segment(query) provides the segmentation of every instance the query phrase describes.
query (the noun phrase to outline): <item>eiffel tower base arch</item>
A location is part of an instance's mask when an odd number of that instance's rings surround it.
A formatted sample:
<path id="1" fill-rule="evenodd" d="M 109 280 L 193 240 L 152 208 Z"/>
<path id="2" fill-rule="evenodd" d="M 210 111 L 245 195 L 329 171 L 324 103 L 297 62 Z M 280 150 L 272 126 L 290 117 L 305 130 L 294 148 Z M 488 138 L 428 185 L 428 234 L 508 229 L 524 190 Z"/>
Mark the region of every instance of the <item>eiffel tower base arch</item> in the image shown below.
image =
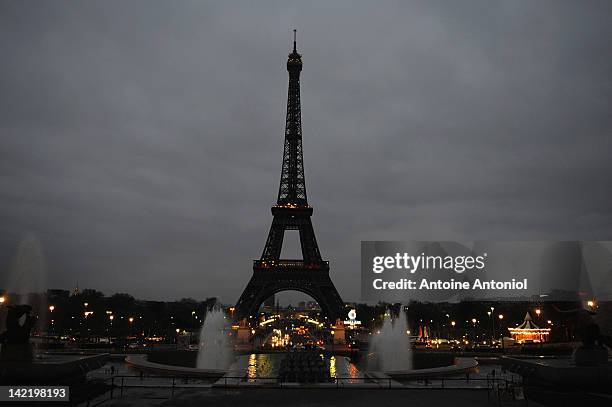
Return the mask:
<path id="1" fill-rule="evenodd" d="M 334 322 L 337 318 L 341 318 L 344 305 L 339 294 L 330 278 L 327 270 L 314 271 L 310 270 L 299 270 L 291 271 L 281 270 L 277 271 L 265 270 L 255 270 L 236 306 L 235 316 L 238 321 L 245 318 L 256 317 L 260 307 L 267 298 L 281 291 L 299 291 L 312 297 L 321 307 L 322 315 L 328 318 L 329 322 Z"/>

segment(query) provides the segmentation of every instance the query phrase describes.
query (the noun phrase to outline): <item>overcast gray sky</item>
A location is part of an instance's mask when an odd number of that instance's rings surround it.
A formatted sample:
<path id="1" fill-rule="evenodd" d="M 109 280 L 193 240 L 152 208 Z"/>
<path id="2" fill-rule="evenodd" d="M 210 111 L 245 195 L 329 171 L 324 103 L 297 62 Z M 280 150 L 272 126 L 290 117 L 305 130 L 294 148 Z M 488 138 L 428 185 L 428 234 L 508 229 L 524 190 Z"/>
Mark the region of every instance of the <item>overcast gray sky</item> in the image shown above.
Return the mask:
<path id="1" fill-rule="evenodd" d="M 287 83 L 286 58 L 291 46 L 291 29 L 298 28 L 298 47 L 303 56 L 302 95 L 305 170 L 309 201 L 315 208 L 313 222 L 323 256 L 331 262 L 332 278 L 345 300 L 359 300 L 360 240 L 612 239 L 612 114 L 611 1 L 312 2 L 2 1 L 0 9 L 0 263 L 5 282 L 21 241 L 29 237 L 40 240 L 51 288 L 93 287 L 109 294 L 118 291 L 149 299 L 219 296 L 225 303 L 235 302 L 252 274 L 251 260 L 260 257 L 271 220 L 270 207 L 275 201 L 280 175 Z"/>

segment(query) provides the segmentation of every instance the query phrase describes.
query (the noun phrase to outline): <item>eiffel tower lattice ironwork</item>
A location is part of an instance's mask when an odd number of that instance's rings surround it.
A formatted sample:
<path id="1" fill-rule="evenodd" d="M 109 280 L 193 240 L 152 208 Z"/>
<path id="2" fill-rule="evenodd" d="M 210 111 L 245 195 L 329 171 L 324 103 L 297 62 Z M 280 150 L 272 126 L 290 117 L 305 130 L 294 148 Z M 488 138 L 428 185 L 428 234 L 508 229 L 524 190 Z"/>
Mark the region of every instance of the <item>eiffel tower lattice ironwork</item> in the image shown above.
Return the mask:
<path id="1" fill-rule="evenodd" d="M 329 275 L 329 262 L 322 260 L 315 236 L 311 220 L 313 209 L 308 203 L 305 184 L 303 160 L 299 77 L 302 69 L 301 55 L 297 52 L 294 32 L 293 52 L 288 56 L 287 67 L 289 74 L 289 83 L 284 146 L 281 176 L 277 202 L 272 208 L 273 219 L 265 247 L 260 259 L 253 262 L 253 275 L 235 307 L 235 318 L 240 319 L 256 316 L 260 306 L 266 299 L 281 291 L 294 290 L 308 294 L 316 300 L 325 316 L 332 322 L 342 314 L 343 302 Z M 298 230 L 303 260 L 280 259 L 285 230 Z"/>

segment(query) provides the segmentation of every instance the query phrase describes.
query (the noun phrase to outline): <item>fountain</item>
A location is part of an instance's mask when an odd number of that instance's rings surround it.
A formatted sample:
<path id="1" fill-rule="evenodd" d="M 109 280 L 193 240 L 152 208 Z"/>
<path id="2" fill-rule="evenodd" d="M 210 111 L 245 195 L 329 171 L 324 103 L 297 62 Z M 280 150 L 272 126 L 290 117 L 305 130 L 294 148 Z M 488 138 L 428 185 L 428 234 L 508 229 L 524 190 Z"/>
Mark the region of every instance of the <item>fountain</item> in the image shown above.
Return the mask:
<path id="1" fill-rule="evenodd" d="M 46 279 L 47 275 L 46 270 L 45 260 L 39 240 L 34 235 L 27 235 L 20 243 L 5 280 L 0 282 L 10 296 L 6 304 L 17 306 L 17 304 L 27 305 L 31 308 L 28 314 L 33 314 L 32 318 L 36 320 L 36 325 L 32 324 L 31 328 L 41 330 L 39 329 L 45 325 L 47 306 L 44 296 L 39 294 L 46 292 Z M 0 309 L 0 331 L 9 328 L 3 324 L 8 317 L 7 313 L 10 308 L 7 306 L 5 310 Z M 20 325 L 24 322 L 20 320 Z"/>
<path id="2" fill-rule="evenodd" d="M 393 319 L 390 313 L 386 313 L 383 325 L 379 331 L 373 334 L 367 360 L 368 370 L 367 375 L 375 378 L 391 377 L 395 379 L 417 379 L 431 377 L 438 377 L 462 374 L 473 370 L 479 363 L 473 358 L 461 358 L 426 352 L 413 353 L 405 309 L 401 305 L 398 317 Z M 414 359 L 416 355 L 416 364 Z"/>
<path id="3" fill-rule="evenodd" d="M 45 326 L 46 299 L 43 294 L 46 290 L 46 268 L 40 244 L 36 237 L 28 236 L 20 244 L 6 282 L 8 298 L 0 310 L 6 317 L 0 319 L 1 323 L 6 320 L 5 331 L 0 334 L 0 384 L 47 384 L 70 383 L 84 380 L 87 372 L 100 367 L 106 363 L 109 355 L 72 355 L 66 354 L 58 355 L 36 352 L 30 341 L 30 333 L 36 326 L 39 331 Z"/>
<path id="4" fill-rule="evenodd" d="M 128 355 L 125 360 L 128 365 L 135 369 L 149 373 L 167 375 L 206 378 L 218 378 L 226 374 L 230 365 L 233 361 L 233 349 L 226 332 L 228 321 L 224 312 L 220 309 L 213 308 L 207 314 L 200 332 L 198 352 L 177 349 L 172 351 L 153 351 L 146 355 Z"/>
<path id="5" fill-rule="evenodd" d="M 370 347 L 370 353 L 371 357 L 369 361 L 374 362 L 378 370 L 385 371 L 402 371 L 412 369 L 412 351 L 406 314 L 403 305 L 400 311 L 398 317 L 393 320 L 390 313 L 386 313 L 383 325 L 379 332 L 374 335 Z"/>
<path id="6" fill-rule="evenodd" d="M 205 369 L 222 370 L 227 369 L 232 359 L 232 352 L 225 329 L 227 326 L 227 320 L 223 311 L 219 309 L 212 309 L 207 315 L 200 332 L 199 348 L 196 367 L 199 369 Z"/>

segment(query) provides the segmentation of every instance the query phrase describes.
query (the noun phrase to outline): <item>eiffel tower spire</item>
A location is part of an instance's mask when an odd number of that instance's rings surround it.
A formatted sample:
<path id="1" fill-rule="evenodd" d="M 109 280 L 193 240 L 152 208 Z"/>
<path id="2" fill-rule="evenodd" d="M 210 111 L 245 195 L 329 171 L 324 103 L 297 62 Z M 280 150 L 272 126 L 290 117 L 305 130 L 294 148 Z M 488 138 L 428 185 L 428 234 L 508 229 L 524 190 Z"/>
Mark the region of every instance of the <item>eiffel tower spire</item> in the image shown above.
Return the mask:
<path id="1" fill-rule="evenodd" d="M 296 30 L 294 30 L 294 36 L 293 51 L 288 57 L 287 64 L 287 68 L 289 75 L 289 81 L 283 157 L 282 165 L 281 178 L 277 202 L 279 206 L 289 205 L 298 206 L 308 206 L 305 183 L 302 144 L 301 109 L 300 92 L 300 73 L 302 69 L 302 64 L 301 55 L 297 52 L 296 39 Z"/>

